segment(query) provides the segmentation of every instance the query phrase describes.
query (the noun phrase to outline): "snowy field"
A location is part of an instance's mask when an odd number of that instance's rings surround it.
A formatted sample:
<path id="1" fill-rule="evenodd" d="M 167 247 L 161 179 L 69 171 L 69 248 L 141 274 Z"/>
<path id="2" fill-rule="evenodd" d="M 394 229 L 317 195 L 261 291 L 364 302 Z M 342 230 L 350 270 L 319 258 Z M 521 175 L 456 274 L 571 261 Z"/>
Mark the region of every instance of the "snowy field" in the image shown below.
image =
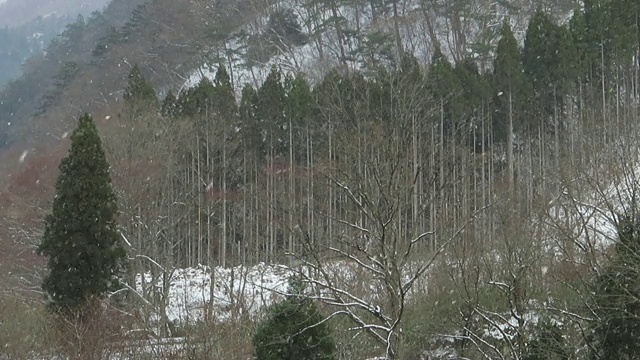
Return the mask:
<path id="1" fill-rule="evenodd" d="M 169 275 L 170 285 L 168 289 L 168 299 L 166 311 L 169 320 L 176 323 L 193 323 L 204 319 L 207 311 L 207 305 L 211 306 L 213 315 L 217 320 L 222 321 L 230 319 L 232 315 L 232 310 L 247 311 L 251 316 L 255 316 L 262 308 L 271 304 L 278 295 L 286 293 L 288 286 L 288 280 L 292 272 L 289 268 L 279 265 L 273 265 L 269 266 L 262 263 L 252 267 L 215 268 L 212 275 L 210 268 L 205 266 L 183 269 L 174 269 Z M 140 294 L 152 292 L 159 293 L 165 293 L 161 276 L 154 281 L 152 274 L 146 273 L 144 279 L 144 286 L 141 275 L 137 275 L 137 290 Z M 213 281 L 213 290 L 210 285 Z"/>

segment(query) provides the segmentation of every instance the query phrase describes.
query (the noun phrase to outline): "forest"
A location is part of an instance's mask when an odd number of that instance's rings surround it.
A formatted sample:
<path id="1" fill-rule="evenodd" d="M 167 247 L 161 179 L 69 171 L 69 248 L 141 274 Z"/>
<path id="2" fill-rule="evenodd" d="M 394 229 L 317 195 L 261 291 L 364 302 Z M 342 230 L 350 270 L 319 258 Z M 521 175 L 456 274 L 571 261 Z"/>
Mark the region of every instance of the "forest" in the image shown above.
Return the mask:
<path id="1" fill-rule="evenodd" d="M 513 359 L 636 359 L 640 320 L 638 184 L 640 45 L 640 2 L 629 0 L 587 0 L 561 23 L 541 6 L 531 16 L 523 36 L 515 35 L 508 17 L 500 23 L 496 46 L 489 59 L 475 55 L 451 57 L 451 49 L 436 43 L 426 63 L 395 38 L 392 20 L 387 52 L 360 53 L 359 66 L 349 66 L 349 54 L 338 46 L 336 63 L 321 78 L 272 64 L 264 81 L 241 83 L 223 57 L 218 59 L 211 80 L 203 75 L 193 87 L 156 87 L 149 79 L 153 72 L 142 63 L 132 64 L 123 85 L 122 101 L 110 105 L 109 118 L 96 119 L 119 209 L 117 231 L 128 254 L 124 289 L 141 288 L 138 295 L 125 297 L 123 312 L 137 314 L 124 327 L 157 331 L 159 336 L 187 338 L 189 358 L 281 359 L 260 345 L 281 323 L 265 329 L 261 320 L 279 317 L 249 316 L 241 297 L 231 304 L 231 318 L 216 319 L 211 308 L 204 309 L 210 316 L 194 324 L 169 322 L 166 312 L 172 274 L 189 267 L 247 268 L 261 264 L 286 266 L 305 287 L 294 281 L 283 298 L 306 311 L 306 324 L 295 336 L 316 328 L 323 339 L 333 334 L 331 342 L 316 347 L 333 349 L 321 359 Z M 315 41 L 292 11 L 274 11 L 267 22 L 272 53 Z M 112 50 L 99 41 L 92 54 L 99 57 Z M 394 15 L 398 1 L 391 0 L 378 5 Z M 21 346 L 6 347 L 7 358 L 19 358 Z M 24 236 L 38 240 L 42 232 L 36 231 Z M 34 338 L 28 346 L 46 346 Z M 283 304 L 270 311 L 290 311 Z M 136 274 L 149 274 L 140 284 Z"/>

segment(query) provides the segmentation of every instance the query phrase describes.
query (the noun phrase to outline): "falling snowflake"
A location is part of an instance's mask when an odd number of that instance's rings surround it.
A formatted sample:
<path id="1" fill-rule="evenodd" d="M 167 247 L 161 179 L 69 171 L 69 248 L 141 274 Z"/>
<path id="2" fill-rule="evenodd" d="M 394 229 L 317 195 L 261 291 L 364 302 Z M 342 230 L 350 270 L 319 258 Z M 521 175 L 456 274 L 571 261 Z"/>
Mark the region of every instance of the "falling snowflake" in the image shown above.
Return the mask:
<path id="1" fill-rule="evenodd" d="M 20 157 L 19 160 L 20 163 L 23 163 L 28 153 L 28 150 L 25 150 Z"/>

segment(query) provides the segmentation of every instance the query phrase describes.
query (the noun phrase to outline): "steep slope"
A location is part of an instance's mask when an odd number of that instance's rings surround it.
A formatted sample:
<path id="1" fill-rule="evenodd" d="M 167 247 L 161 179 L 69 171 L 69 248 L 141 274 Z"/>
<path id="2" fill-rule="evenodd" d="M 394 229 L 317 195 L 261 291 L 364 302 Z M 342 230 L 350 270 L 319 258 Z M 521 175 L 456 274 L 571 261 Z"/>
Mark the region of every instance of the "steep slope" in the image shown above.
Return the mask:
<path id="1" fill-rule="evenodd" d="M 185 0 L 147 2 L 143 1 L 115 0 L 105 10 L 102 16 L 90 16 L 84 24 L 69 27 L 58 42 L 50 44 L 46 55 L 33 58 L 27 63 L 24 75 L 12 83 L 0 93 L 0 138 L 5 145 L 0 152 L 0 221 L 11 226 L 3 226 L 0 235 L 1 243 L 11 243 L 17 227 L 33 229 L 33 233 L 24 237 L 19 247 L 23 251 L 38 241 L 39 225 L 51 198 L 59 161 L 65 153 L 67 144 L 66 137 L 79 114 L 86 111 L 91 112 L 97 120 L 108 149 L 118 146 L 118 137 L 130 127 L 121 109 L 123 91 L 129 71 L 134 64 L 139 64 L 157 89 L 178 88 L 186 81 L 186 76 L 206 57 L 201 50 L 207 41 L 206 31 L 212 10 L 204 3 Z M 238 13 L 227 16 L 236 21 Z M 216 11 L 231 11 L 218 7 Z"/>
<path id="2" fill-rule="evenodd" d="M 489 1 L 477 0 L 457 9 L 418 1 L 407 1 L 398 9 L 372 7 L 366 2 L 339 5 L 329 2 L 317 4 L 300 0 L 272 4 L 255 1 L 224 1 L 213 4 L 206 1 L 142 1 L 113 0 L 105 9 L 105 13 L 71 24 L 59 40 L 49 45 L 46 55 L 34 57 L 25 65 L 25 74 L 0 93 L 0 142 L 7 145 L 0 155 L 0 189 L 20 199 L 19 203 L 42 203 L 48 196 L 56 171 L 57 162 L 48 155 L 63 153 L 65 144 L 61 141 L 74 123 L 74 118 L 81 112 L 90 111 L 98 120 L 109 146 L 117 147 L 119 134 L 128 129 L 127 119 L 122 116 L 122 96 L 127 74 L 134 64 L 139 64 L 161 97 L 170 89 L 176 91 L 195 84 L 201 76 L 211 76 L 210 66 L 222 61 L 231 69 L 231 78 L 237 90 L 245 83 L 260 84 L 273 63 L 286 70 L 307 73 L 313 82 L 332 67 L 364 68 L 392 62 L 395 54 L 390 49 L 399 44 L 408 52 L 414 52 L 423 63 L 428 63 L 434 48 L 439 46 L 455 61 L 472 53 L 482 65 L 487 66 L 496 38 L 496 27 L 509 15 L 521 38 L 528 15 L 537 4 L 519 4 L 497 5 Z M 31 163 L 35 167 L 31 189 L 15 190 L 30 185 L 19 176 Z M 298 32 L 304 39 L 292 39 L 288 22 L 300 23 Z M 15 161 L 28 150 L 23 162 Z M 284 19 L 277 14 L 294 14 Z M 570 3 L 564 5 L 563 11 L 571 7 Z"/>

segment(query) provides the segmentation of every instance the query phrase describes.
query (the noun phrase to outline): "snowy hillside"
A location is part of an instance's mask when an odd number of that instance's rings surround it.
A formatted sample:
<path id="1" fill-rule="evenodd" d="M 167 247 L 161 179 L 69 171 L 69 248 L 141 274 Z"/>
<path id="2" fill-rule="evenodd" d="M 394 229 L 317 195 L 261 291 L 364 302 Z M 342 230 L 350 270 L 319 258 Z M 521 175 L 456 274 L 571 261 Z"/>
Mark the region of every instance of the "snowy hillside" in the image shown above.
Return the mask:
<path id="1" fill-rule="evenodd" d="M 353 34 L 340 41 L 337 28 L 327 25 L 334 21 L 333 9 L 312 7 L 295 0 L 284 0 L 271 7 L 271 13 L 292 9 L 308 41 L 302 45 L 282 43 L 270 44 L 277 48 L 276 54 L 263 61 L 250 60 L 252 48 L 251 39 L 270 32 L 268 15 L 255 19 L 228 37 L 225 42 L 211 50 L 210 58 L 219 59 L 229 68 L 236 89 L 242 89 L 242 84 L 249 83 L 257 87 L 263 82 L 272 66 L 277 66 L 286 74 L 304 73 L 312 83 L 332 68 L 338 66 L 362 70 L 368 65 L 371 48 L 378 47 L 377 52 L 389 54 L 379 60 L 383 63 L 388 62 L 393 56 L 391 35 L 396 18 L 388 13 L 373 15 L 367 6 L 339 6 L 334 10 L 341 21 L 341 32 Z M 425 5 L 424 1 L 411 0 L 403 3 L 398 19 L 399 33 L 404 51 L 414 54 L 422 64 L 428 64 L 436 46 L 452 61 L 458 61 L 465 57 L 475 58 L 484 68 L 490 66 L 493 50 L 497 42 L 497 34 L 501 25 L 505 20 L 509 21 L 519 42 L 523 42 L 528 18 L 534 9 L 533 5 L 500 4 L 488 1 L 478 1 L 466 5 L 455 14 L 440 12 Z M 203 76 L 213 80 L 217 63 L 207 63 L 194 70 L 182 88 L 194 87 Z M 568 9 L 557 14 L 558 20 L 562 23 L 567 21 L 572 12 Z M 459 30 L 454 27 L 455 22 L 461 22 Z M 346 58 L 341 59 L 343 52 Z M 445 7 L 439 11 L 447 11 Z"/>

